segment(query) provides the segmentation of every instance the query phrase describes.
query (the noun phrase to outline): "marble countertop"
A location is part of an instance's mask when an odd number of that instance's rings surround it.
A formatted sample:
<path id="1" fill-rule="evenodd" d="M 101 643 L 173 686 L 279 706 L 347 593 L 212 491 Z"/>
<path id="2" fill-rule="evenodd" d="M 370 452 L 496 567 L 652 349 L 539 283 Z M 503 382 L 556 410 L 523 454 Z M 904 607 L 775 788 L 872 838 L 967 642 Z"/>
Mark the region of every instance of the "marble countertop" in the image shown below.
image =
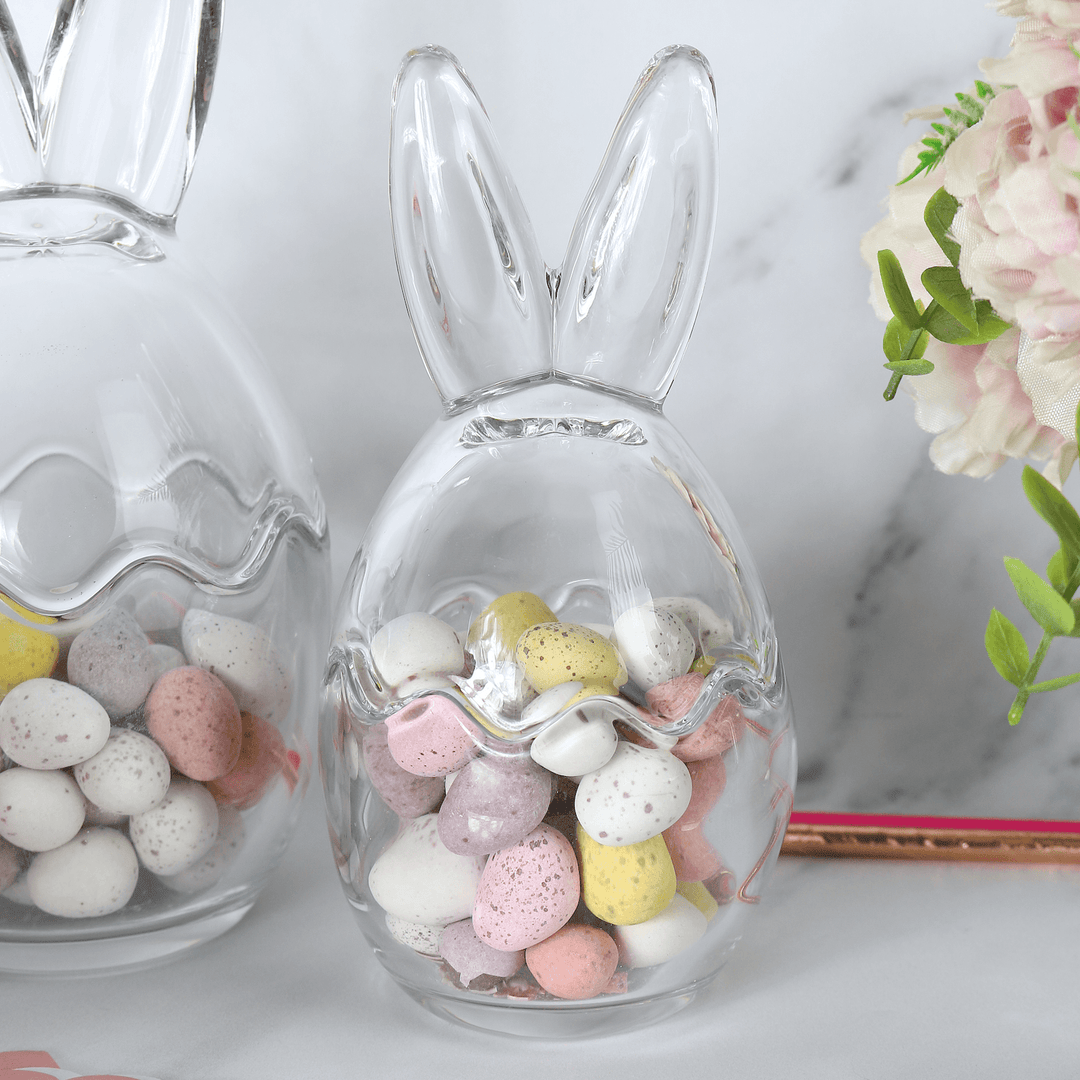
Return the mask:
<path id="1" fill-rule="evenodd" d="M 670 42 L 692 43 L 711 59 L 720 101 L 723 190 L 713 262 L 699 319 L 665 410 L 720 483 L 753 553 L 769 594 L 795 702 L 801 760 L 796 808 L 986 816 L 1080 818 L 1080 729 L 1077 690 L 1034 700 L 1019 729 L 1006 724 L 1010 696 L 983 653 L 982 634 L 991 606 L 1022 620 L 1000 558 L 1011 553 L 1039 566 L 1055 545 L 1023 499 L 1016 462 L 985 482 L 934 473 L 908 399 L 882 402 L 881 327 L 871 311 L 858 237 L 877 220 L 902 147 L 924 133 L 899 121 L 905 110 L 942 102 L 976 78 L 978 58 L 1005 54 L 1013 25 L 976 0 L 913 0 L 902 7 L 829 0 L 739 6 L 686 0 L 527 4 L 328 1 L 230 0 L 213 106 L 177 232 L 248 326 L 306 434 L 330 513 L 335 594 L 381 493 L 440 406 L 414 346 L 393 263 L 386 194 L 389 89 L 405 50 L 432 41 L 456 52 L 484 99 L 549 263 L 556 264 L 620 108 L 649 56 Z M 689 1009 L 660 1026 L 617 1038 L 531 1047 L 450 1027 L 406 1000 L 365 947 L 338 889 L 316 790 L 309 791 L 298 835 L 256 908 L 234 931 L 163 968 L 97 979 L 0 981 L 0 1049 L 47 1049 L 69 1070 L 134 1073 L 166 1080 L 271 1080 L 300 1077 L 576 1076 L 650 1078 L 677 1068 L 686 1076 L 829 1078 L 1068 1078 L 1080 1068 L 1076 927 L 1080 871 L 1071 868 L 783 860 L 731 963 Z"/>

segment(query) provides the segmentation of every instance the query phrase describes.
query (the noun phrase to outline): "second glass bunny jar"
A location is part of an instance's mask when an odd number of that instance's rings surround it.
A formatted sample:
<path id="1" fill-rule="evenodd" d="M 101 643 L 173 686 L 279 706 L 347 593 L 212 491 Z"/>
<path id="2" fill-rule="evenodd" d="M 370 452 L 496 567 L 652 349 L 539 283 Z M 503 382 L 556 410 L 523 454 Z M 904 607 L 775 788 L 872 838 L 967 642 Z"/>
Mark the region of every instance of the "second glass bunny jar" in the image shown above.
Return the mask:
<path id="1" fill-rule="evenodd" d="M 391 203 L 399 273 L 416 336 L 446 411 L 408 459 L 377 511 L 342 593 L 327 673 L 320 747 L 332 843 L 348 900 L 381 962 L 410 994 L 436 1012 L 475 1026 L 538 1037 L 590 1034 L 655 1020 L 681 1007 L 722 967 L 773 863 L 791 806 L 795 758 L 791 710 L 765 595 L 720 493 L 660 410 L 700 303 L 712 241 L 718 160 L 714 88 L 706 60 L 692 49 L 676 46 L 655 56 L 631 96 L 574 230 L 561 272 L 547 272 L 480 103 L 455 58 L 433 46 L 408 55 L 395 85 L 391 156 Z"/>

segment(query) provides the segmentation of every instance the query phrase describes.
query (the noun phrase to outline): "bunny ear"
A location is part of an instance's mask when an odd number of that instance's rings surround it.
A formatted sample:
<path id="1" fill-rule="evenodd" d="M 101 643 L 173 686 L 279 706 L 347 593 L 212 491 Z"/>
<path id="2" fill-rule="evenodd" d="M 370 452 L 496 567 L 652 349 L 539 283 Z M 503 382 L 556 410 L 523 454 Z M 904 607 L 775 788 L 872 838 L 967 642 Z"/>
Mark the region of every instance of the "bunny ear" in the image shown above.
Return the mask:
<path id="1" fill-rule="evenodd" d="M 5 0 L 0 0 L 0 66 L 7 78 L 0 74 L 0 190 L 22 187 L 41 178 L 36 152 L 38 132 L 36 104 L 34 98 L 34 80 L 27 67 L 25 53 Z"/>
<path id="2" fill-rule="evenodd" d="M 119 196 L 159 219 L 172 221 L 189 178 L 208 105 L 217 58 L 223 0 L 61 0 L 39 78 L 40 153 L 47 184 L 95 187 Z"/>
<path id="3" fill-rule="evenodd" d="M 610 385 L 661 403 L 666 396 L 697 314 L 711 251 L 717 199 L 718 154 L 715 91 L 708 63 L 697 50 L 675 45 L 658 54 L 643 73 L 618 122 L 596 178 L 575 223 L 558 285 L 555 310 L 555 369 L 564 375 Z"/>
<path id="4" fill-rule="evenodd" d="M 544 266 L 528 216 L 504 162 L 482 104 L 453 55 L 433 45 L 408 55 L 402 64 L 393 92 L 390 161 L 391 218 L 399 277 L 416 338 L 428 372 L 448 407 L 467 403 L 483 391 L 510 385 L 551 370 L 551 305 Z"/>

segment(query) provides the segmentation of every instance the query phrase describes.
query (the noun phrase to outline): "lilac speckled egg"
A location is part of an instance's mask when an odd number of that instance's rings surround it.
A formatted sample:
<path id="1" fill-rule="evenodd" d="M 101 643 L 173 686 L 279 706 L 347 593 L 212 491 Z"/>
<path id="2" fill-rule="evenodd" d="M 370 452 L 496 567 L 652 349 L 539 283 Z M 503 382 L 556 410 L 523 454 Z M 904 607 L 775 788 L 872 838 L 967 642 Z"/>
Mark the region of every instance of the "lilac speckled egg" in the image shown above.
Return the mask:
<path id="1" fill-rule="evenodd" d="M 364 729 L 361 740 L 361 754 L 365 771 L 371 783 L 388 807 L 402 818 L 416 818 L 429 813 L 439 806 L 444 793 L 444 781 L 442 777 L 419 776 L 404 769 L 393 759 L 387 744 L 387 729 L 384 722 Z"/>
<path id="2" fill-rule="evenodd" d="M 389 750 L 395 761 L 408 772 L 423 776 L 443 776 L 461 768 L 478 750 L 473 738 L 473 725 L 471 719 L 450 699 L 440 694 L 433 694 L 413 701 L 386 719 Z"/>
<path id="3" fill-rule="evenodd" d="M 620 742 L 613 757 L 605 766 L 581 778 L 575 798 L 575 811 L 581 826 L 594 841 L 607 846 L 622 846 L 638 843 L 658 835 L 677 821 L 686 810 L 692 794 L 692 781 L 686 766 L 666 750 L 644 748 L 628 742 Z"/>
<path id="4" fill-rule="evenodd" d="M 93 697 L 74 686 L 52 679 L 27 680 L 6 695 L 0 705 L 0 748 L 18 764 L 31 769 L 62 769 L 83 761 L 97 753 L 106 743 L 111 728 L 107 712 Z"/>
<path id="5" fill-rule="evenodd" d="M 97 827 L 84 830 L 64 845 L 36 856 L 27 873 L 26 880 L 31 900 L 40 909 L 50 914 L 67 918 L 97 917 L 122 909 L 133 894 L 138 878 L 138 860 L 130 842 L 117 829 Z"/>
<path id="6" fill-rule="evenodd" d="M 566 837 L 550 826 L 543 824 L 514 846 L 498 852 L 490 857 L 480 880 L 472 916 L 474 931 L 481 940 L 498 950 L 509 952 L 528 948 L 550 936 L 569 921 L 580 899 L 580 879 L 573 847 Z"/>
<path id="7" fill-rule="evenodd" d="M 71 645 L 67 658 L 67 676 L 70 683 L 85 691 L 102 704 L 112 720 L 133 712 L 146 698 L 158 674 L 158 663 L 151 650 L 151 642 L 133 616 L 121 608 L 114 608 L 99 621 L 76 636 Z"/>
<path id="8" fill-rule="evenodd" d="M 216 802 L 204 786 L 191 780 L 179 778 L 173 781 L 164 800 L 151 810 L 131 817 L 129 821 L 130 837 L 141 862 L 156 875 L 178 874 L 197 863 L 214 846 L 219 830 L 219 817 Z"/>
<path id="9" fill-rule="evenodd" d="M 23 850 L 41 852 L 64 845 L 78 833 L 83 824 L 85 815 L 82 796 L 72 778 L 64 771 L 40 771 L 17 766 L 0 773 L 0 836 Z"/>
<path id="10" fill-rule="evenodd" d="M 189 778 L 204 781 L 219 779 L 231 771 L 239 759 L 242 741 L 242 723 L 240 711 L 231 693 L 220 679 L 199 667 L 187 666 L 167 672 L 158 679 L 146 702 L 145 717 L 149 734 L 162 748 L 175 768 Z"/>
<path id="11" fill-rule="evenodd" d="M 184 616 L 181 629 L 184 652 L 191 663 L 217 675 L 231 691 L 240 709 L 257 715 L 269 722 L 283 723 L 291 703 L 291 686 L 285 666 L 267 633 L 252 623 L 199 609 L 190 609 Z"/>
<path id="12" fill-rule="evenodd" d="M 374 863 L 367 879 L 372 897 L 385 911 L 409 922 L 431 925 L 446 925 L 470 916 L 484 863 L 483 857 L 461 856 L 448 851 L 439 839 L 436 816 L 430 814 L 412 820 Z"/>
<path id="13" fill-rule="evenodd" d="M 501 951 L 493 948 L 476 935 L 471 919 L 448 925 L 442 933 L 439 951 L 446 963 L 458 973 L 463 984 L 467 985 L 480 976 L 485 975 L 501 978 L 509 978 L 518 972 L 525 960 L 525 950 Z"/>
<path id="14" fill-rule="evenodd" d="M 495 755 L 485 755 L 474 759 L 462 768 L 446 795 L 438 815 L 439 834 L 446 848 L 458 854 L 483 855 L 511 846 L 533 831 L 543 819 L 551 802 L 553 787 L 551 774 L 527 757 L 512 758 Z"/>
<path id="15" fill-rule="evenodd" d="M 107 812 L 126 815 L 141 813 L 160 803 L 167 793 L 171 778 L 169 761 L 164 751 L 151 739 L 135 731 L 122 728 L 112 728 L 107 744 L 96 754 L 74 768 L 75 779 L 83 793 L 96 807 Z"/>

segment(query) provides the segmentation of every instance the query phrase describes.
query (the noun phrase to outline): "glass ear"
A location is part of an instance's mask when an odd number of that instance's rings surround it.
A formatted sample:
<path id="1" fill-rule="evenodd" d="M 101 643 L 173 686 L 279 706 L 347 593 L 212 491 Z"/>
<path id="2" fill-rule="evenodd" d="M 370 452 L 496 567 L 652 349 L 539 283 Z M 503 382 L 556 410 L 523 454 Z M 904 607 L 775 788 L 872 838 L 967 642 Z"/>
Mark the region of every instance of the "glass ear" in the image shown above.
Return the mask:
<path id="1" fill-rule="evenodd" d="M 530 222 L 479 98 L 453 56 L 436 46 L 409 53 L 403 64 L 394 89 L 390 163 L 391 210 L 398 271 L 414 331 L 429 373 L 444 400 L 451 406 L 470 400 L 486 389 L 513 384 L 550 371 L 551 307 L 544 266 Z"/>
<path id="2" fill-rule="evenodd" d="M 40 151 L 44 182 L 61 186 L 88 186 L 114 193 L 156 218 L 173 219 L 190 175 L 208 105 L 218 53 L 222 0 L 141 0 L 137 5 L 120 0 L 75 1 L 61 6 L 42 62 L 39 105 Z"/>
<path id="3" fill-rule="evenodd" d="M 657 55 L 643 74 L 616 127 L 595 180 L 576 221 L 561 272 L 555 312 L 555 369 L 563 374 L 609 385 L 661 403 L 669 390 L 695 320 L 710 258 L 717 200 L 718 156 L 715 92 L 708 64 L 696 50 L 678 45 Z"/>

